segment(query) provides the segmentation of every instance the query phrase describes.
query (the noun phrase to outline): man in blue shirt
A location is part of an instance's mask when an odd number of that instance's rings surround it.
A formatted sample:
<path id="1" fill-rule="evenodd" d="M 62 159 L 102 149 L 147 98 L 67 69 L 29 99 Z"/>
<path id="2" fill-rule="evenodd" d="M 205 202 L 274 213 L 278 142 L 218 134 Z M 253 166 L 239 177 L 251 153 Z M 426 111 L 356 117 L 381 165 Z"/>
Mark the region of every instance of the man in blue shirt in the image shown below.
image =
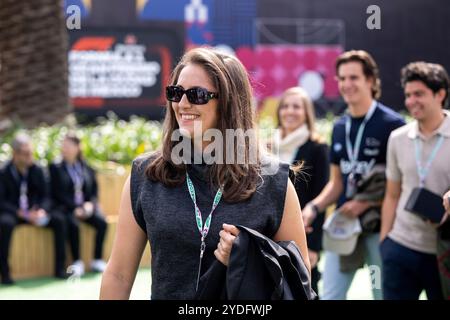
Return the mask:
<path id="1" fill-rule="evenodd" d="M 380 97 L 381 92 L 378 68 L 374 60 L 367 52 L 359 50 L 345 52 L 339 56 L 336 62 L 336 69 L 338 85 L 341 94 L 348 106 L 348 112 L 335 122 L 332 135 L 332 141 L 330 157 L 331 163 L 330 180 L 321 193 L 306 206 L 303 211 L 304 224 L 308 230 L 318 213 L 335 202 L 339 213 L 349 218 L 361 218 L 369 209 L 380 208 L 380 203 L 352 199 L 356 192 L 358 182 L 378 167 L 383 167 L 386 162 L 386 152 L 387 142 L 391 131 L 405 124 L 401 116 L 376 100 Z M 325 251 L 325 266 L 323 276 L 323 300 L 344 299 L 357 270 L 342 270 L 342 256 L 335 252 Z M 375 266 L 381 269 L 381 260 L 378 247 L 379 235 L 379 228 L 367 232 L 363 226 L 363 231 L 358 240 L 358 247 L 362 247 L 364 261 L 371 266 Z M 375 299 L 382 299 L 381 286 L 372 287 Z"/>

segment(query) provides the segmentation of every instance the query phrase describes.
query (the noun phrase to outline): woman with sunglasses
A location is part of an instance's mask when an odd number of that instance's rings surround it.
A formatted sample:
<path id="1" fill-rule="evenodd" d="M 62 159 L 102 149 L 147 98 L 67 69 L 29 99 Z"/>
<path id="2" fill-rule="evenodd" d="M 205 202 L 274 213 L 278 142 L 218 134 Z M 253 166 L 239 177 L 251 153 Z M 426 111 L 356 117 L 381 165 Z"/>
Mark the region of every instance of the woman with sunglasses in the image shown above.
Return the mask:
<path id="1" fill-rule="evenodd" d="M 261 155 L 252 130 L 254 126 L 254 111 L 252 107 L 252 92 L 248 76 L 244 67 L 236 58 L 205 48 L 198 48 L 187 52 L 175 68 L 166 91 L 167 103 L 162 149 L 153 154 L 142 156 L 134 161 L 131 174 L 124 187 L 117 233 L 111 256 L 103 276 L 100 297 L 104 299 L 128 299 L 145 244 L 150 241 L 152 253 L 152 299 L 194 299 L 199 278 L 216 259 L 227 267 L 233 243 L 239 232 L 235 225 L 242 225 L 253 229 L 275 240 L 295 240 L 309 269 L 309 261 L 300 207 L 294 187 L 290 181 L 288 164 L 280 164 Z M 248 136 L 236 144 L 231 133 L 245 132 Z"/>
<path id="2" fill-rule="evenodd" d="M 272 152 L 278 155 L 281 160 L 290 163 L 303 162 L 303 174 L 298 177 L 295 182 L 295 186 L 302 208 L 319 194 L 329 180 L 329 166 L 328 147 L 315 130 L 315 113 L 313 104 L 308 94 L 303 88 L 297 87 L 293 87 L 286 90 L 282 95 L 279 102 L 277 110 L 278 122 L 278 130 L 276 130 L 273 140 Z M 307 231 L 307 239 L 311 269 L 311 285 L 314 291 L 318 292 L 318 282 L 320 278 L 320 273 L 317 267 L 320 252 L 322 248 L 322 227 L 324 219 L 324 215 L 318 215 L 313 224 Z"/>

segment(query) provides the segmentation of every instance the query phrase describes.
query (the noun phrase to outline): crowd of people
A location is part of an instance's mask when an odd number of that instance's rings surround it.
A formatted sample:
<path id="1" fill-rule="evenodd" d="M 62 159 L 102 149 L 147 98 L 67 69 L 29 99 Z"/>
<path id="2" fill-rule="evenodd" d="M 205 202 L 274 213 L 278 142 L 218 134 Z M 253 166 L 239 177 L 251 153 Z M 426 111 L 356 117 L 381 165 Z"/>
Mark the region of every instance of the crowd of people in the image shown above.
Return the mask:
<path id="1" fill-rule="evenodd" d="M 134 159 L 130 176 L 124 186 L 115 243 L 102 280 L 101 299 L 128 298 L 145 244 L 150 241 L 152 257 L 152 299 L 192 299 L 196 297 L 198 287 L 212 276 L 230 294 L 236 275 L 237 252 L 242 253 L 241 233 L 244 227 L 268 240 L 273 247 L 284 241 L 294 241 L 309 276 L 310 285 L 322 300 L 345 299 L 357 270 L 365 266 L 371 269 L 373 299 L 418 299 L 423 290 L 429 299 L 450 299 L 450 112 L 445 109 L 449 98 L 449 75 L 440 64 L 412 61 L 399 72 L 406 108 L 413 120 L 409 123 L 390 106 L 381 104 L 381 84 L 378 66 L 368 51 L 354 50 L 342 53 L 336 60 L 336 79 L 340 93 L 347 106 L 347 112 L 335 121 L 329 146 L 316 130 L 314 105 L 304 88 L 296 87 L 286 90 L 280 98 L 277 110 L 278 124 L 268 155 L 251 133 L 255 126 L 252 89 L 247 71 L 236 57 L 206 48 L 197 48 L 186 52 L 172 73 L 166 92 L 167 104 L 162 144 L 160 150 Z M 90 224 L 97 229 L 94 267 L 102 271 L 105 267 L 101 259 L 106 223 L 97 206 L 95 174 L 82 159 L 78 138 L 68 135 L 63 144 L 63 162 L 50 165 L 50 196 L 46 194 L 44 172 L 32 163 L 30 140 L 19 137 L 13 141 L 14 158 L 1 172 L 0 199 L 0 264 L 3 283 L 11 283 L 7 262 L 11 232 L 17 223 L 28 223 L 51 228 L 55 235 L 55 276 L 64 275 L 64 240 L 70 238 L 73 259 L 80 269 L 78 227 L 80 220 Z M 222 146 L 205 137 L 210 129 L 223 134 Z M 239 144 L 230 143 L 237 137 L 226 134 L 230 129 L 247 134 Z M 226 159 L 241 158 L 242 162 L 212 162 L 219 153 Z M 321 256 L 324 260 L 322 274 L 317 267 Z M 281 288 L 266 288 L 272 295 Z M 173 141 L 177 131 L 181 131 L 178 141 Z M 246 252 L 254 260 L 256 252 Z M 322 278 L 322 291 L 317 285 Z"/>
<path id="2" fill-rule="evenodd" d="M 97 194 L 97 184 L 94 171 L 84 160 L 82 155 L 79 138 L 70 133 L 66 135 L 63 141 L 61 151 L 61 160 L 50 165 L 48 169 L 37 165 L 33 158 L 33 148 L 30 137 L 25 134 L 21 133 L 15 136 L 11 144 L 13 152 L 11 160 L 3 165 L 0 171 L 0 269 L 1 283 L 7 285 L 14 284 L 8 262 L 10 245 L 14 229 L 17 225 L 26 224 L 52 229 L 54 237 L 55 260 L 54 269 L 54 277 L 65 280 L 69 275 L 67 269 L 72 275 L 81 276 L 85 273 L 84 262 L 80 259 L 79 238 L 79 226 L 81 222 L 92 225 L 96 229 L 94 259 L 91 263 L 91 270 L 101 272 L 105 269 L 106 264 L 102 259 L 102 251 L 107 225 L 98 205 Z M 73 263 L 70 269 L 66 268 L 66 241 L 70 243 Z"/>
<path id="3" fill-rule="evenodd" d="M 372 280 L 373 298 L 378 299 L 417 299 L 424 289 L 428 299 L 449 298 L 449 244 L 448 195 L 443 195 L 450 189 L 450 164 L 448 160 L 450 148 L 450 113 L 444 109 L 449 93 L 449 79 L 447 73 L 441 65 L 422 62 L 410 63 L 401 70 L 401 80 L 404 90 L 406 107 L 414 121 L 407 125 L 399 114 L 379 102 L 381 91 L 378 67 L 369 53 L 362 51 L 350 51 L 342 54 L 336 61 L 336 71 L 339 90 L 348 107 L 348 112 L 336 121 L 333 128 L 330 154 L 331 176 L 325 187 L 315 194 L 314 198 L 304 203 L 303 217 L 306 228 L 318 229 L 314 224 L 323 216 L 322 212 L 334 202 L 336 207 L 323 226 L 324 242 L 323 299 L 345 299 L 356 270 L 366 265 L 373 270 L 380 270 L 381 281 Z M 313 168 L 327 160 L 322 154 L 322 161 L 311 161 L 308 151 L 301 153 L 303 147 L 299 147 L 296 159 L 302 159 Z M 284 139 L 287 144 L 293 136 L 290 126 L 281 122 L 281 128 L 285 132 Z M 310 180 L 323 181 L 321 174 L 312 174 Z M 297 98 L 297 103 L 308 111 L 308 104 Z M 312 191 L 316 183 L 308 184 L 298 182 Z M 417 192 L 415 205 L 407 206 Z M 298 146 L 302 145 L 301 139 L 297 137 L 296 142 Z M 434 205 L 432 198 L 423 195 L 434 194 Z M 431 219 L 437 215 L 439 220 Z M 299 124 L 297 130 L 302 130 Z"/>
<path id="4" fill-rule="evenodd" d="M 364 266 L 371 268 L 373 297 L 377 299 L 417 299 L 424 289 L 428 299 L 449 298 L 449 214 L 450 164 L 447 153 L 450 148 L 450 114 L 445 110 L 449 87 L 449 76 L 441 65 L 423 62 L 410 63 L 400 71 L 406 107 L 414 121 L 407 125 L 401 115 L 379 101 L 381 94 L 381 83 L 377 64 L 368 52 L 352 50 L 341 54 L 336 61 L 336 71 L 339 90 L 348 107 L 347 112 L 334 123 L 330 147 L 314 130 L 314 106 L 304 89 L 296 87 L 289 89 L 281 95 L 277 111 L 279 127 L 269 148 L 280 159 L 279 170 L 268 175 L 265 167 L 264 152 L 258 148 L 256 165 L 247 159 L 241 164 L 206 162 L 217 153 L 239 153 L 236 148 L 227 148 L 228 141 L 224 139 L 223 150 L 211 148 L 211 139 L 201 139 L 211 127 L 225 134 L 225 129 L 245 130 L 254 128 L 249 78 L 239 61 L 232 56 L 202 48 L 188 51 L 173 72 L 166 93 L 168 111 L 165 120 L 163 146 L 155 153 L 142 156 L 134 161 L 131 176 L 124 188 L 117 241 L 103 278 L 100 298 L 128 298 L 139 259 L 146 241 L 150 242 L 152 250 L 152 299 L 193 299 L 200 279 L 217 271 L 214 265 L 218 259 L 233 275 L 236 269 L 233 251 L 241 252 L 239 237 L 241 226 L 249 227 L 275 241 L 293 240 L 299 248 L 310 274 L 310 284 L 322 299 L 344 299 L 357 270 Z M 171 156 L 177 145 L 171 138 L 178 128 L 182 131 L 181 140 L 194 149 L 193 154 L 203 154 L 201 163 L 184 162 L 175 164 Z M 246 155 L 252 154 L 252 144 L 243 143 L 239 152 Z M 233 276 L 220 278 L 224 286 L 233 286 Z M 318 272 L 317 263 L 322 255 L 324 260 L 323 276 Z M 320 277 L 323 281 L 323 290 L 317 290 Z M 287 175 L 285 163 L 291 164 L 291 171 Z M 199 122 L 202 126 L 200 131 L 193 130 Z M 335 207 L 326 218 L 325 211 Z M 194 143 L 200 135 L 201 144 Z M 255 251 L 247 252 L 253 259 Z M 197 231 L 200 239 L 195 241 Z"/>

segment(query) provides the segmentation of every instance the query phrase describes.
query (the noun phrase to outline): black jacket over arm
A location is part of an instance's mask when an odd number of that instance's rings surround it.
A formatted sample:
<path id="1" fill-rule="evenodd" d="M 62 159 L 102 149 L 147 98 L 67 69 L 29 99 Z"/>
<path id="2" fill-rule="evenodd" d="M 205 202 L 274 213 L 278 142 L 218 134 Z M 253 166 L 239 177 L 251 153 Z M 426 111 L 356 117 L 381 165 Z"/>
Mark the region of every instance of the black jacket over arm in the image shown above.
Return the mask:
<path id="1" fill-rule="evenodd" d="M 241 230 L 234 242 L 227 267 L 217 260 L 205 271 L 200 280 L 198 290 L 195 298 L 199 300 L 317 300 L 317 295 L 311 288 L 309 272 L 305 265 L 299 249 L 293 241 L 287 241 L 275 242 L 255 230 L 241 226 L 237 226 Z"/>
<path id="2" fill-rule="evenodd" d="M 20 188 L 20 184 L 13 172 L 14 168 L 12 162 L 8 162 L 0 171 L 0 214 L 9 214 L 16 215 L 19 208 Z M 30 208 L 35 207 L 43 209 L 48 212 L 50 208 L 50 201 L 48 189 L 48 182 L 44 174 L 44 170 L 35 164 L 34 164 L 29 168 L 27 181 L 28 183 L 28 200 Z"/>
<path id="3" fill-rule="evenodd" d="M 66 212 L 71 212 L 76 208 L 74 194 L 75 196 L 75 188 L 66 166 L 65 162 L 61 161 L 61 162 L 51 164 L 49 168 L 51 185 L 51 194 L 55 207 Z M 98 190 L 96 178 L 94 170 L 88 166 L 85 162 L 82 163 L 83 171 L 83 189 L 84 201 L 90 201 L 94 203 L 94 206 L 97 202 L 97 198 Z"/>
<path id="4" fill-rule="evenodd" d="M 302 208 L 309 202 L 318 196 L 329 180 L 329 171 L 330 169 L 328 145 L 309 140 L 299 148 L 295 158 L 295 162 L 299 160 L 305 162 L 301 173 L 295 179 L 294 185 Z M 318 252 L 322 249 L 322 227 L 324 220 L 324 215 L 322 212 L 314 221 L 312 225 L 313 232 L 306 235 L 309 249 Z"/>

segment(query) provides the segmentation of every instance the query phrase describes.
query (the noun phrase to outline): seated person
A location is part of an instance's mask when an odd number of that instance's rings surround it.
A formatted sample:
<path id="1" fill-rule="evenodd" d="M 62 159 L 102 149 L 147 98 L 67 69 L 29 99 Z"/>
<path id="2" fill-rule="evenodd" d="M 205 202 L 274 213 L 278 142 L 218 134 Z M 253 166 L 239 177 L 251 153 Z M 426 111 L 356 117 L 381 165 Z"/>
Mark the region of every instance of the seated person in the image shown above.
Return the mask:
<path id="1" fill-rule="evenodd" d="M 30 224 L 41 227 L 47 227 L 52 229 L 54 233 L 55 247 L 55 276 L 58 278 L 66 278 L 64 267 L 65 259 L 65 248 L 64 241 L 66 236 L 65 231 L 65 226 L 63 217 L 54 212 L 49 213 L 50 200 L 48 196 L 48 186 L 42 169 L 34 163 L 31 142 L 29 136 L 22 134 L 18 134 L 13 140 L 11 145 L 13 150 L 12 160 L 5 165 L 0 171 L 0 266 L 1 282 L 4 284 L 13 284 L 14 282 L 11 277 L 8 262 L 9 250 L 12 234 L 14 229 L 17 224 Z"/>
<path id="2" fill-rule="evenodd" d="M 80 259 L 79 238 L 79 225 L 81 221 L 94 227 L 96 231 L 94 259 L 91 263 L 91 270 L 102 273 L 106 266 L 105 262 L 102 260 L 103 246 L 107 225 L 97 203 L 97 183 L 94 170 L 83 160 L 79 138 L 72 134 L 68 134 L 64 139 L 62 145 L 62 161 L 50 165 L 51 188 L 51 192 L 55 209 L 65 217 L 72 255 L 74 262 L 71 268 L 72 273 L 80 276 L 83 275 L 85 270 L 83 261 Z"/>

